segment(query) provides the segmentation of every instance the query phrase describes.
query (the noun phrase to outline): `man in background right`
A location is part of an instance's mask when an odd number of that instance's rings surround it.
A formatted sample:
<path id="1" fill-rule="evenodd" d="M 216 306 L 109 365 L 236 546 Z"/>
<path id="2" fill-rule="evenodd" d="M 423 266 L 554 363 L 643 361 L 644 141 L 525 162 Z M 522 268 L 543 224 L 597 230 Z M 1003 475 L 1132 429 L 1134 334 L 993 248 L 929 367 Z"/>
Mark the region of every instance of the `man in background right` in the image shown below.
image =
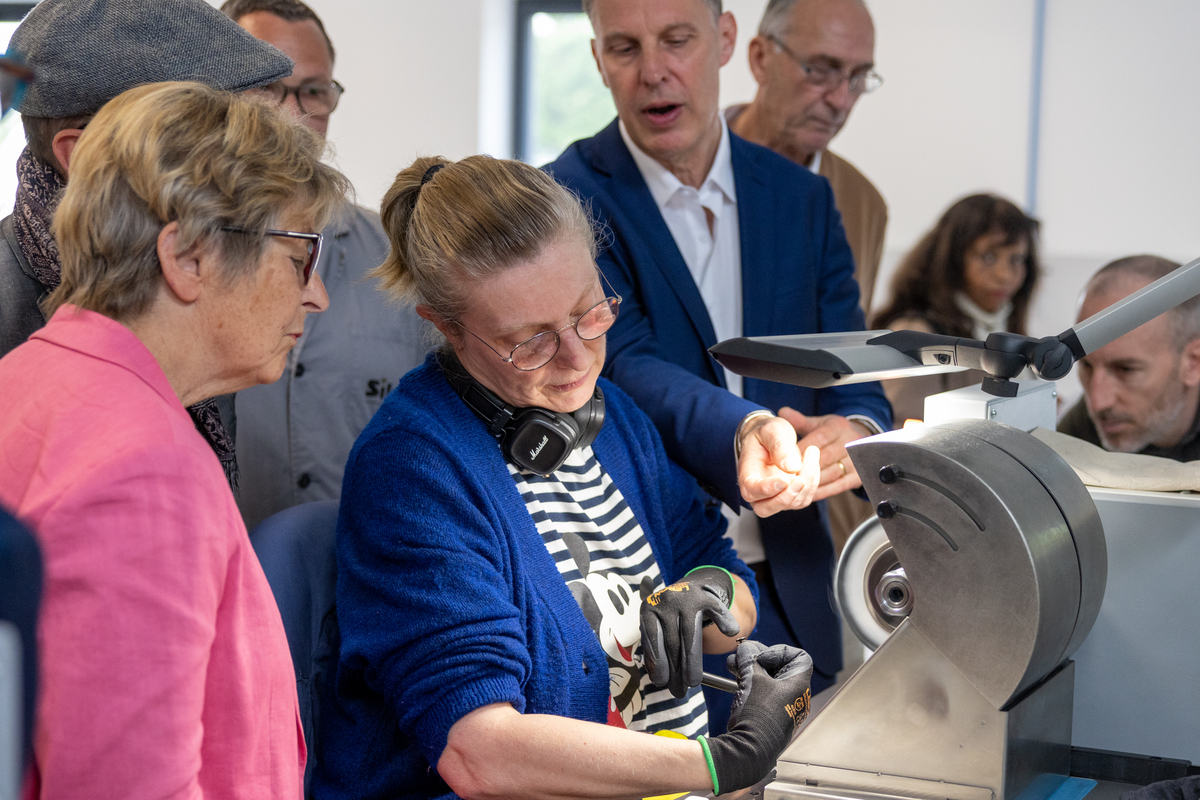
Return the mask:
<path id="1" fill-rule="evenodd" d="M 1109 450 L 1165 457 L 1183 462 L 1200 458 L 1200 296 L 1173 308 L 1085 357 L 1077 367 L 1085 396 L 1061 419 L 1058 430 Z M 1118 259 L 1101 268 L 1089 281 L 1079 309 L 1077 321 L 1088 318 L 1178 268 L 1180 264 L 1157 256 L 1141 255 Z"/>
<path id="2" fill-rule="evenodd" d="M 854 258 L 862 308 L 868 313 L 882 252 L 888 209 L 878 190 L 853 165 L 826 149 L 846 121 L 858 97 L 879 87 L 883 81 L 873 68 L 874 29 L 872 20 L 863 0 L 769 0 L 757 33 L 748 46 L 750 68 L 759 86 L 753 102 L 728 108 L 725 113 L 731 130 L 744 138 L 767 147 L 829 179 Z"/>

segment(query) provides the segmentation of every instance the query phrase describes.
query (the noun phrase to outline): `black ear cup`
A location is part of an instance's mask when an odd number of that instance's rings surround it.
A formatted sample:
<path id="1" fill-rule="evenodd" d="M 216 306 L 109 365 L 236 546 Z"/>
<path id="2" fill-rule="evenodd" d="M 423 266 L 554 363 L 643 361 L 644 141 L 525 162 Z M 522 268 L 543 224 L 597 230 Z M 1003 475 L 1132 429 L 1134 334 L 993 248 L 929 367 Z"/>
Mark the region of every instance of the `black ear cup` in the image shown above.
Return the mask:
<path id="1" fill-rule="evenodd" d="M 541 408 L 518 408 L 507 403 L 473 378 L 452 354 L 439 353 L 437 361 L 448 381 L 462 399 L 488 426 L 489 431 L 497 440 L 506 459 L 521 469 L 545 475 L 559 469 L 574 449 L 591 445 L 603 424 L 605 415 L 603 394 L 598 385 L 589 401 L 583 407 L 569 414 Z"/>
<path id="2" fill-rule="evenodd" d="M 589 402 L 571 414 L 578 429 L 578 439 L 575 445 L 576 448 L 585 447 L 593 443 L 605 420 L 605 407 L 603 394 L 598 384 Z"/>
<path id="3" fill-rule="evenodd" d="M 578 439 L 578 429 L 572 416 L 535 408 L 519 409 L 506 429 L 507 436 L 501 440 L 501 448 L 507 460 L 522 469 L 541 474 L 549 474 L 561 466 L 575 447 Z"/>

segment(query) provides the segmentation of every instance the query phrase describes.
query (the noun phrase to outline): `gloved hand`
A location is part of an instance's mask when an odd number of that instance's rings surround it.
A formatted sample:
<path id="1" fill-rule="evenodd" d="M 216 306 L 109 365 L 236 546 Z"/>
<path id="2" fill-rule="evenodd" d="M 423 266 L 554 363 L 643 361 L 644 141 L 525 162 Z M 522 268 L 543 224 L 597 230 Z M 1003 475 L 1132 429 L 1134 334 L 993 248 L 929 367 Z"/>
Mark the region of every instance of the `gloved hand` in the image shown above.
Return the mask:
<path id="1" fill-rule="evenodd" d="M 733 702 L 728 732 L 707 741 L 720 792 L 724 793 L 748 787 L 763 779 L 774 767 L 779 756 L 790 741 L 795 729 L 808 716 L 810 701 L 810 681 L 813 670 L 812 658 L 803 650 L 785 645 L 765 646 L 758 642 L 748 641 L 740 644 L 728 661 L 728 668 L 738 676 L 739 690 Z"/>
<path id="2" fill-rule="evenodd" d="M 651 595 L 641 606 L 641 638 L 647 674 L 656 686 L 667 685 L 674 697 L 683 697 L 689 687 L 699 685 L 703 674 L 702 654 L 702 627 L 714 623 L 724 635 L 732 637 L 740 631 L 739 623 L 731 611 L 734 587 L 730 574 L 721 568 L 705 566 L 692 571 L 679 581 Z"/>

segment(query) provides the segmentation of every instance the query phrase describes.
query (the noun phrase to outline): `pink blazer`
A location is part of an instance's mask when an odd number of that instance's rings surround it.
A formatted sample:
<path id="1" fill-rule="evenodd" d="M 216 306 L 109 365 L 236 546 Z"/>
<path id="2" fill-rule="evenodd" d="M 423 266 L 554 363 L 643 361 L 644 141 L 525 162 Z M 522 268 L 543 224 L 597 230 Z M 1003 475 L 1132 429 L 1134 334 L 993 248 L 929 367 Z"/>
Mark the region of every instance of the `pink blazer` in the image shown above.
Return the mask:
<path id="1" fill-rule="evenodd" d="M 46 584 L 39 630 L 42 671 L 34 742 L 35 766 L 25 794 L 43 798 L 301 798 L 305 751 L 292 664 L 280 616 L 216 457 L 200 436 L 153 356 L 127 328 L 101 315 L 65 306 L 39 331 L 0 361 L 0 500 L 35 531 L 46 558 Z"/>

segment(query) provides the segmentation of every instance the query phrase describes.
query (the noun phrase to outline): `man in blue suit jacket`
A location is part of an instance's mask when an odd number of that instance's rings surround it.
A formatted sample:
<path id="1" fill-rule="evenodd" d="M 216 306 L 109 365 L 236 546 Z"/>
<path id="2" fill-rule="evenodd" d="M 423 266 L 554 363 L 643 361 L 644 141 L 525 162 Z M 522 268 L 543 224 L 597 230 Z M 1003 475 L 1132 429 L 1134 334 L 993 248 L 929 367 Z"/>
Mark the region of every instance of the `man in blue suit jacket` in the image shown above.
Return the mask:
<path id="1" fill-rule="evenodd" d="M 707 224 L 713 240 L 733 231 L 740 243 L 732 258 L 740 262 L 741 328 L 731 335 L 755 336 L 863 329 L 853 261 L 828 182 L 771 151 L 730 134 L 719 114 L 717 69 L 731 56 L 737 26 L 716 0 L 584 0 L 597 38 L 591 44 L 601 73 L 617 104 L 618 119 L 592 138 L 573 143 L 547 170 L 586 200 L 612 237 L 598 263 L 623 301 L 619 318 L 610 334 L 605 374 L 633 397 L 655 422 L 670 454 L 718 498 L 736 509 L 748 501 L 761 516 L 797 504 L 786 482 L 767 478 L 798 472 L 799 452 L 811 444 L 820 448 L 821 482 L 817 500 L 861 485 L 844 448 L 849 441 L 891 426 L 890 407 L 877 383 L 813 390 L 745 378 L 740 397 L 727 389 L 727 377 L 706 349 L 718 341 L 712 315 L 680 246 L 680 222 L 670 226 L 663 215 L 678 199 L 665 203 L 653 195 L 645 175 L 665 168 L 683 186 L 701 190 L 725 164 L 731 164 L 735 195 L 717 215 L 706 205 L 692 226 Z M 763 592 L 756 639 L 800 645 L 815 659 L 814 692 L 830 684 L 841 667 L 841 627 L 830 595 L 834 554 L 822 503 L 762 518 L 760 532 L 767 563 L 754 566 L 769 588 Z"/>

